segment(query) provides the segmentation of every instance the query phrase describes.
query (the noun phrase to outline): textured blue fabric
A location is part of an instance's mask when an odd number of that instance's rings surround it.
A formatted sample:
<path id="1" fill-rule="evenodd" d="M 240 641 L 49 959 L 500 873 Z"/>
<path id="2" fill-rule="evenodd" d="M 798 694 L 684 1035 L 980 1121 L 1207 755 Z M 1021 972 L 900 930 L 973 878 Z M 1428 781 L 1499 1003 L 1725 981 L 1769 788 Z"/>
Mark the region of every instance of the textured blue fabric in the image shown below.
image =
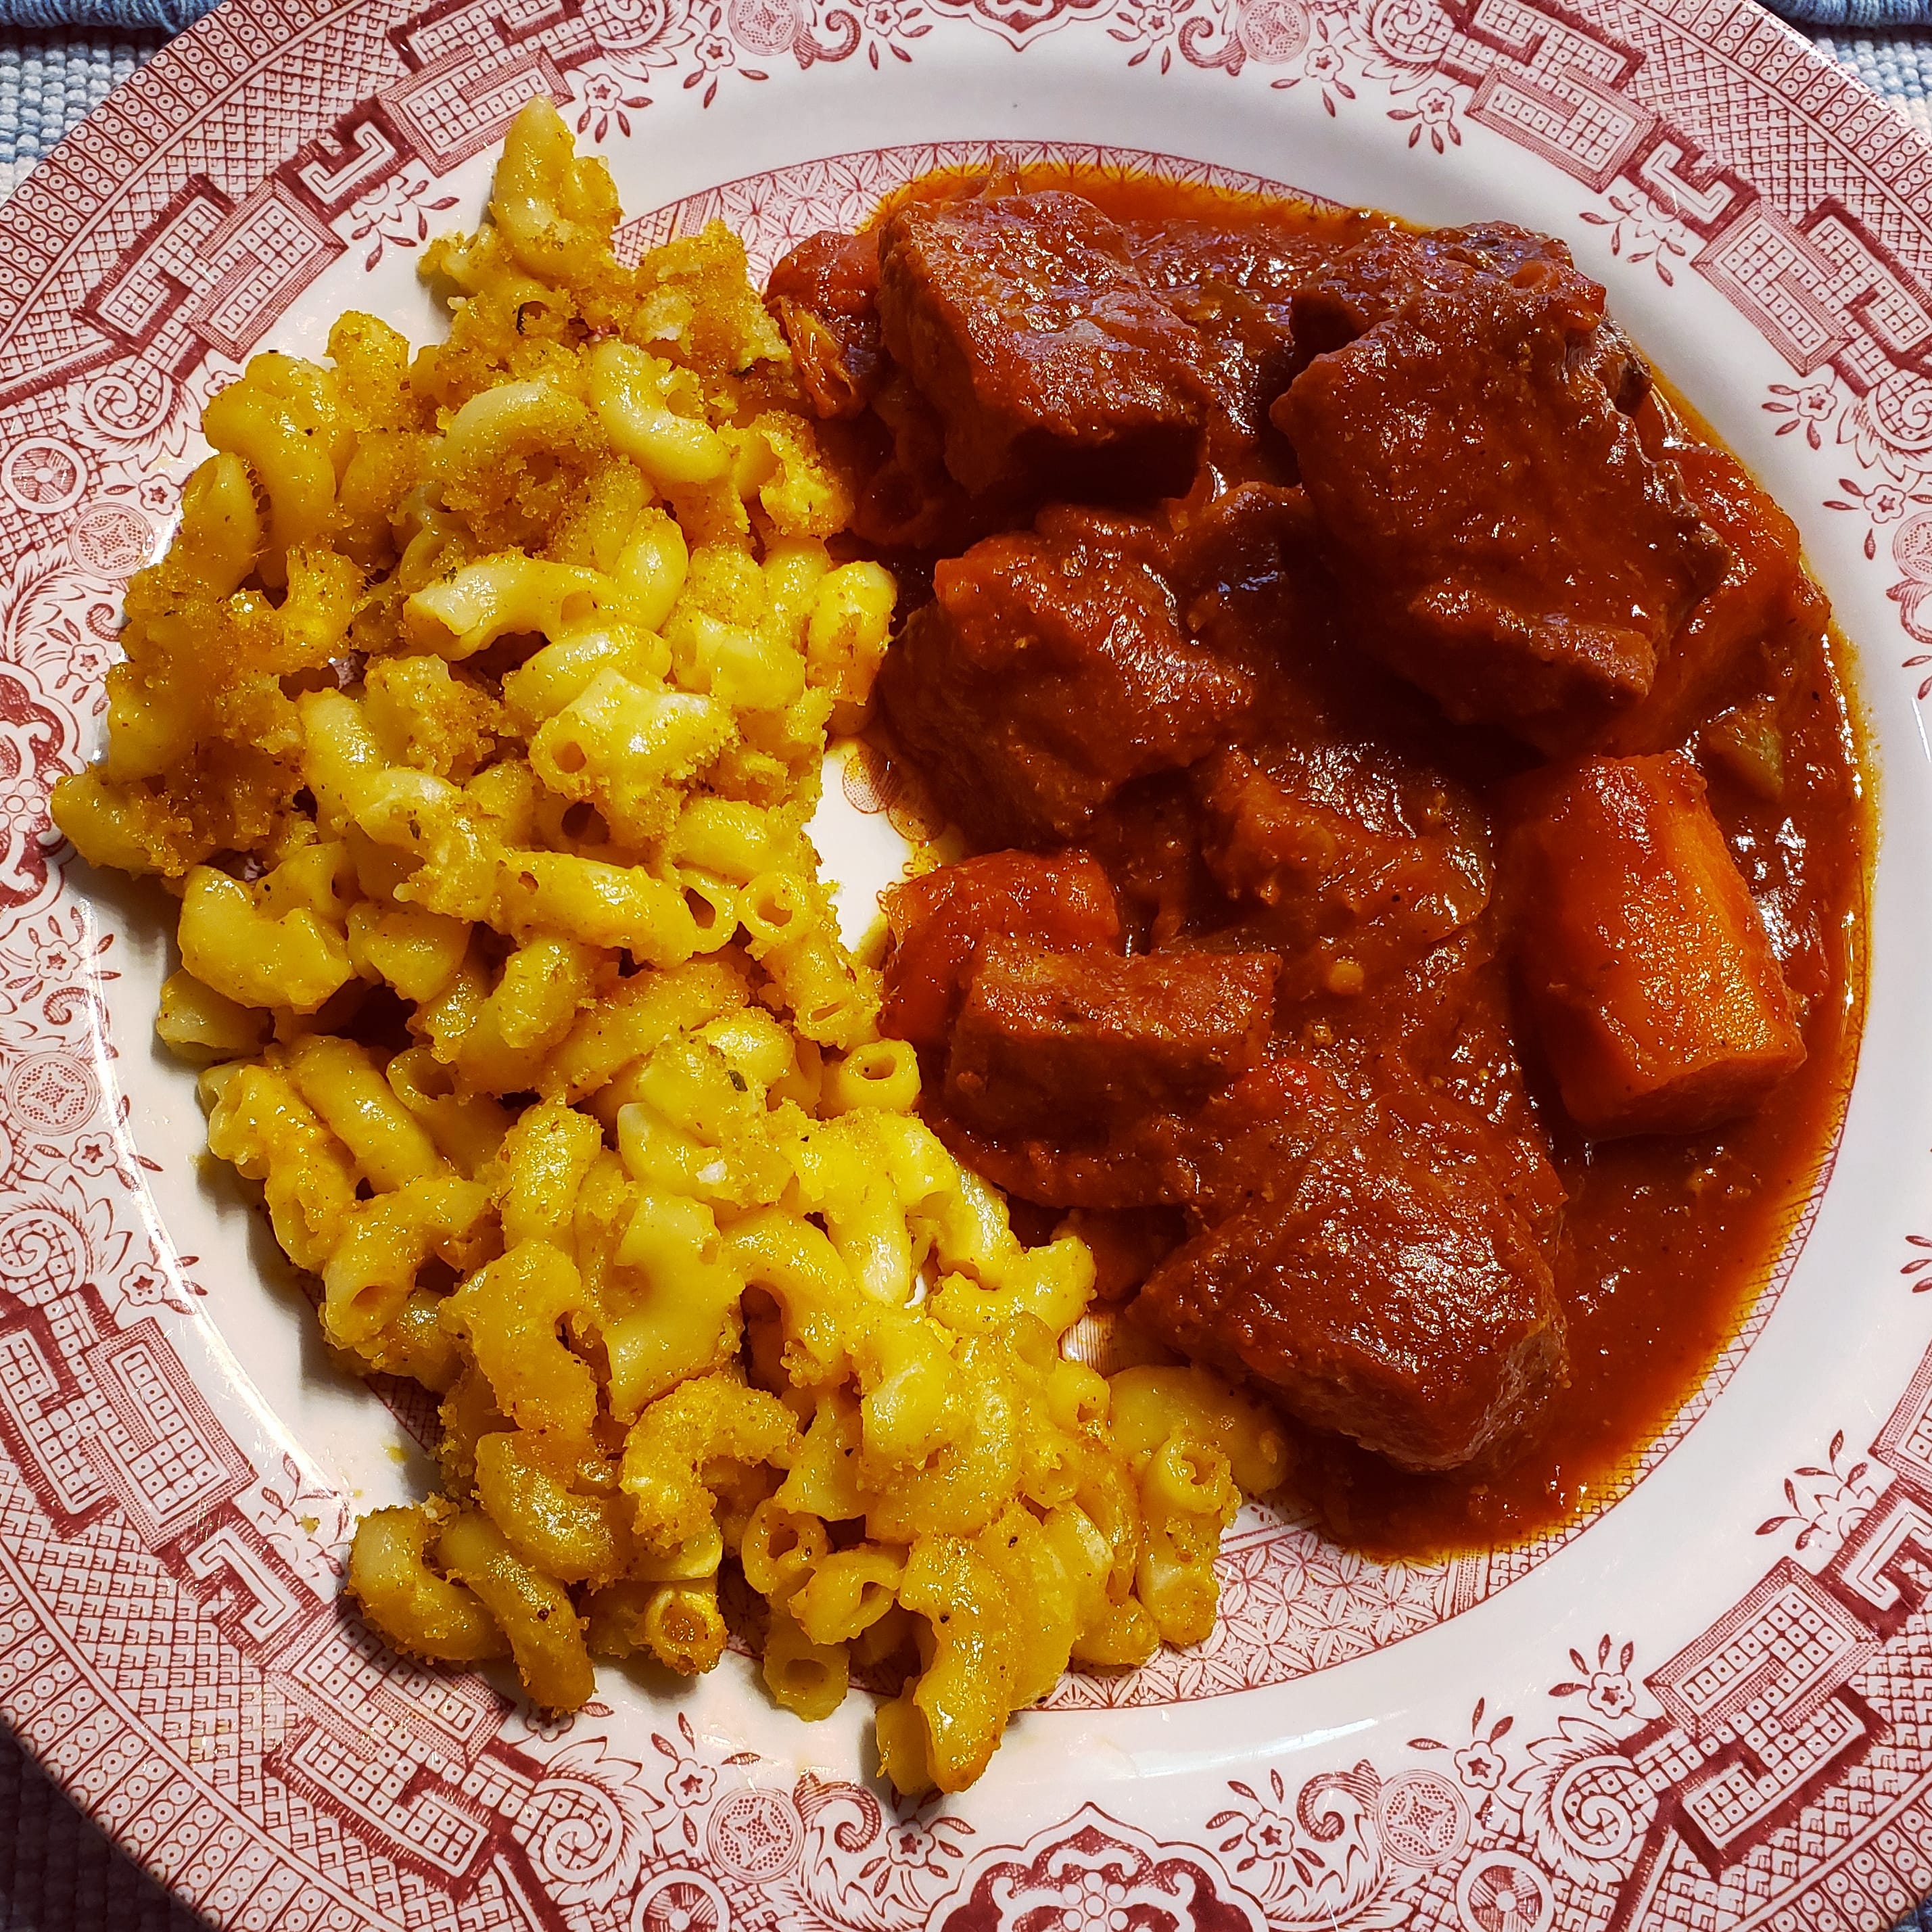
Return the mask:
<path id="1" fill-rule="evenodd" d="M 30 30 L 62 28 L 106 32 L 115 30 L 178 32 L 210 10 L 215 0 L 0 0 L 0 27 Z"/>
<path id="2" fill-rule="evenodd" d="M 1819 28 L 1810 34 L 1819 50 L 1851 70 L 1874 91 L 1898 106 L 1924 130 L 1932 135 L 1932 33 L 1923 31 L 1876 34 L 1839 32 Z M 1932 19 L 1932 0 L 1916 0 L 1922 18 Z M 1827 0 L 1800 0 L 1800 4 L 1826 4 Z"/>
<path id="3" fill-rule="evenodd" d="M 106 35 L 76 39 L 69 31 L 52 36 L 0 30 L 0 199 L 4 199 L 62 136 L 163 44 L 158 34 Z"/>
<path id="4" fill-rule="evenodd" d="M 1774 9 L 1796 23 L 1822 27 L 1844 27 L 1869 32 L 1887 32 L 1924 26 L 1932 21 L 1932 4 L 1927 0 L 1773 0 Z"/>
<path id="5" fill-rule="evenodd" d="M 0 1932 L 210 1932 L 202 1920 L 179 1905 L 114 1848 L 96 1826 L 82 1818 L 4 1726 L 0 1726 Z"/>

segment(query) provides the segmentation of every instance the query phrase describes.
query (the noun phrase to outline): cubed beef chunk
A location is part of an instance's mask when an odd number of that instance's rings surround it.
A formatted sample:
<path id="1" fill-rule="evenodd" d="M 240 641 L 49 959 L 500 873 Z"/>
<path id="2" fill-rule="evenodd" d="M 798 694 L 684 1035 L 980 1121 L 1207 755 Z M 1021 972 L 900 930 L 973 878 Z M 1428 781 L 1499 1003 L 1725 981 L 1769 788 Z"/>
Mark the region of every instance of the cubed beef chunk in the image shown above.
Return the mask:
<path id="1" fill-rule="evenodd" d="M 800 382 L 821 418 L 847 418 L 859 414 L 882 380 L 884 362 L 878 319 L 879 236 L 873 230 L 853 235 L 833 230 L 807 237 L 777 263 L 767 283 L 766 299 L 788 340 Z"/>
<path id="2" fill-rule="evenodd" d="M 1154 1271 L 1136 1304 L 1139 1317 L 1162 1340 L 1190 1356 L 1262 1384 L 1301 1420 L 1344 1434 L 1408 1468 L 1444 1470 L 1468 1463 L 1526 1425 L 1560 1382 L 1566 1366 L 1562 1322 L 1544 1248 L 1480 1156 L 1460 1156 L 1425 1099 L 1417 1096 L 1365 1108 L 1316 1149 L 1275 1199 L 1262 1198 L 1193 1239 Z"/>
<path id="3" fill-rule="evenodd" d="M 1491 866 L 1482 815 L 1471 798 L 1444 775 L 1412 763 L 1383 746 L 1314 736 L 1286 743 L 1220 751 L 1196 766 L 1193 774 L 1203 812 L 1203 846 L 1208 869 L 1245 916 L 1244 929 L 1277 946 L 1284 956 L 1287 988 L 1301 997 L 1322 990 L 1357 993 L 1370 978 L 1456 932 L 1480 914 L 1489 898 Z"/>
<path id="4" fill-rule="evenodd" d="M 879 306 L 886 346 L 935 406 L 945 425 L 946 462 L 953 475 L 970 490 L 1029 484 L 1041 492 L 1113 501 L 1186 490 L 1210 398 L 1196 335 L 1133 266 L 1124 231 L 1089 202 L 1070 193 L 1048 192 L 909 205 L 891 218 L 882 234 Z"/>
<path id="5" fill-rule="evenodd" d="M 880 1032 L 906 1040 L 922 1051 L 945 1048 L 982 941 L 996 936 L 1033 938 L 1064 953 L 1120 950 L 1120 926 L 1108 877 L 1093 859 L 1077 852 L 1046 856 L 1005 850 L 974 856 L 887 889 L 883 899 L 894 945 L 885 963 Z"/>
<path id="6" fill-rule="evenodd" d="M 1406 1067 L 1461 1123 L 1486 1158 L 1504 1196 L 1540 1233 L 1554 1234 L 1565 1206 L 1566 1194 L 1552 1159 L 1552 1145 L 1519 1056 L 1508 962 L 1497 950 L 1499 921 L 1493 908 L 1479 922 L 1426 957 L 1408 980 L 1414 1018 L 1406 1031 L 1390 1029 L 1402 1042 Z"/>
<path id="7" fill-rule="evenodd" d="M 1796 1012 L 1762 920 L 1708 806 L 1702 775 L 1682 753 L 1622 759 L 1594 758 L 1547 781 L 1538 807 L 1511 836 L 1507 860 L 1520 975 L 1568 1113 L 1586 1132 L 1597 1136 L 1699 1131 L 1754 1108 L 1805 1056 Z"/>
<path id="8" fill-rule="evenodd" d="M 1329 592 L 1316 556 L 1316 531 L 1304 491 L 1250 482 L 1232 488 L 1191 510 L 1174 535 L 1168 572 L 1194 640 L 1263 682 L 1268 726 L 1275 735 L 1322 729 L 1328 722 L 1326 710 L 1302 702 L 1312 656 L 1322 653 Z M 1390 688 L 1406 695 L 1408 689 L 1390 677 Z"/>
<path id="9" fill-rule="evenodd" d="M 1567 248 L 1558 240 L 1504 223 L 1417 232 L 1391 227 L 1372 234 L 1302 279 L 1293 293 L 1296 336 L 1310 356 L 1342 347 L 1395 315 L 1418 294 L 1462 291 L 1477 283 L 1503 283 L 1544 293 L 1570 310 L 1578 332 L 1592 327 L 1603 313 L 1602 287 L 1576 271 Z"/>
<path id="10" fill-rule="evenodd" d="M 1296 290 L 1316 276 L 1357 240 L 1386 227 L 1384 218 L 1366 214 L 1348 218 L 1352 228 L 1342 236 L 1327 226 L 1316 231 L 1269 219 L 1231 226 L 1215 221 L 1184 218 L 1125 221 L 1121 224 L 1132 260 L 1153 287 L 1172 295 L 1218 286 L 1257 293 L 1271 303 L 1291 304 Z"/>
<path id="11" fill-rule="evenodd" d="M 1386 321 L 1415 296 L 1465 289 L 1476 282 L 1499 282 L 1560 302 L 1574 312 L 1578 328 L 1589 328 L 1604 312 L 1604 287 L 1578 268 L 1565 242 L 1510 221 L 1477 221 L 1464 228 L 1406 229 L 1387 226 L 1367 235 L 1304 280 L 1294 295 L 1302 328 L 1316 352 L 1339 347 Z"/>
<path id="12" fill-rule="evenodd" d="M 1309 1151 L 1330 1117 L 1348 1099 L 1333 1075 L 1276 1041 L 1238 1080 L 1196 1106 L 1132 1115 L 1084 1132 L 1062 1120 L 1046 1132 L 990 1132 L 973 1127 L 952 1112 L 942 1091 L 926 1109 L 928 1122 L 962 1162 L 1012 1196 L 1052 1207 L 1113 1210 L 1150 1204 L 1184 1208 L 1202 1222 L 1222 1220 L 1254 1198 L 1274 1192 Z"/>
<path id="13" fill-rule="evenodd" d="M 1612 724 L 1598 747 L 1608 753 L 1642 753 L 1677 745 L 1742 677 L 1762 676 L 1767 656 L 1774 667 L 1791 657 L 1794 646 L 1819 638 L 1828 620 L 1824 600 L 1803 570 L 1798 532 L 1790 518 L 1726 452 L 1688 438 L 1672 442 L 1670 454 L 1690 500 L 1726 545 L 1730 563 L 1721 580 L 1695 605 L 1661 657 L 1656 681 L 1645 700 Z"/>
<path id="14" fill-rule="evenodd" d="M 1463 293 L 1486 283 L 1536 300 L 1566 337 L 1570 360 L 1592 373 L 1624 414 L 1636 410 L 1652 386 L 1649 367 L 1622 332 L 1604 316 L 1603 286 L 1576 270 L 1565 243 L 1504 222 L 1414 233 L 1392 230 L 1372 233 L 1304 280 L 1295 291 L 1292 312 L 1297 346 L 1303 360 L 1345 345 L 1400 311 L 1412 298 L 1430 292 Z"/>
<path id="15" fill-rule="evenodd" d="M 1277 986 L 1279 1022 L 1296 1039 L 1299 1052 L 1326 1071 L 1352 1104 L 1366 1104 L 1394 1094 L 1425 1090 L 1489 1164 L 1506 1199 L 1541 1232 L 1555 1228 L 1566 1197 L 1553 1162 L 1552 1143 L 1518 1054 L 1510 971 L 1498 906 L 1494 904 L 1449 938 L 1369 977 L 1360 992 L 1312 998 L 1296 1007 L 1288 1004 L 1294 988 L 1286 974 Z M 1239 929 L 1251 944 L 1261 935 L 1246 926 Z"/>
<path id="16" fill-rule="evenodd" d="M 1561 305 L 1491 278 L 1450 292 L 1422 292 L 1346 346 L 1316 358 L 1274 406 L 1274 418 L 1293 443 L 1325 557 L 1365 647 L 1433 695 L 1453 718 L 1498 723 L 1546 751 L 1582 744 L 1652 688 L 1660 651 L 1725 566 L 1724 549 L 1687 500 L 1673 468 L 1653 460 L 1600 381 L 1572 358 Z"/>
<path id="17" fill-rule="evenodd" d="M 1307 356 L 1298 356 L 1293 319 L 1294 291 L 1317 274 L 1339 251 L 1334 232 L 1313 232 L 1269 221 L 1231 228 L 1215 222 L 1181 220 L 1125 224 L 1134 264 L 1200 338 L 1202 369 L 1233 435 L 1210 436 L 1217 463 L 1244 471 L 1254 469 L 1257 442 L 1270 442 L 1267 410 Z"/>
<path id="18" fill-rule="evenodd" d="M 1225 736 L 1252 701 L 1252 680 L 1184 635 L 1168 582 L 1149 562 L 1099 534 L 1055 530 L 1052 534 L 1008 533 L 988 538 L 934 570 L 935 601 L 914 614 L 884 664 L 878 691 L 890 723 L 932 783 L 938 803 L 981 844 L 1049 844 L 1073 838 L 1112 792 L 1134 778 L 1189 764 Z"/>
<path id="19" fill-rule="evenodd" d="M 1257 1063 L 1232 1084 L 1199 1104 L 1114 1121 L 1099 1131 L 1063 1120 L 1047 1131 L 998 1133 L 972 1129 L 948 1110 L 944 1091 L 934 1091 L 927 1118 L 960 1158 L 1013 1195 L 1060 1208 L 1119 1208 L 1151 1202 L 1184 1208 L 1198 1226 L 1217 1224 L 1258 1199 L 1278 1198 L 1300 1162 L 1353 1111 L 1395 1097 L 1426 1096 L 1432 1133 L 1456 1158 L 1480 1162 L 1507 1204 L 1544 1239 L 1554 1236 L 1565 1196 L 1514 1048 L 1504 969 L 1492 952 L 1488 914 L 1368 994 L 1302 1010 L 1309 1018 L 1270 1043 Z"/>
<path id="20" fill-rule="evenodd" d="M 1191 1108 L 1232 1083 L 1258 1062 L 1270 1031 L 1278 962 L 1272 954 L 1150 954 L 1129 958 L 1059 952 L 1028 940 L 992 938 L 982 944 L 953 1036 L 945 1088 L 946 1104 L 962 1120 L 984 1132 L 1070 1135 L 1166 1110 Z"/>

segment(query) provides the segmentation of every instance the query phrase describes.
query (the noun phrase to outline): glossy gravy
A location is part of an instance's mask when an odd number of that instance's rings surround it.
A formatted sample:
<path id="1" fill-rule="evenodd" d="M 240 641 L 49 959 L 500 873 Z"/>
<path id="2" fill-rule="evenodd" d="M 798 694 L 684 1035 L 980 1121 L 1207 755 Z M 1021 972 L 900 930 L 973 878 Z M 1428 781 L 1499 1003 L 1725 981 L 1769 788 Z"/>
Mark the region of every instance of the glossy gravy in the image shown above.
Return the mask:
<path id="1" fill-rule="evenodd" d="M 1334 1432 L 1300 1426 L 1297 1490 L 1338 1540 L 1379 1556 L 1418 1558 L 1518 1542 L 1550 1530 L 1614 1497 L 1732 1342 L 1789 1256 L 1828 1168 L 1855 1068 L 1862 1014 L 1871 802 L 1844 640 L 1828 626 L 1767 653 L 1749 650 L 1688 701 L 1666 736 L 1613 750 L 1686 750 L 1704 773 L 1711 811 L 1760 910 L 1801 1016 L 1806 1060 L 1752 1113 L 1703 1132 L 1588 1141 L 1568 1119 L 1533 1030 L 1517 1013 L 1512 1030 L 1532 1102 L 1567 1200 L 1553 1255 L 1556 1292 L 1568 1325 L 1568 1377 L 1508 1454 L 1436 1472 L 1407 1471 Z M 1050 164 L 1021 171 L 1017 190 L 1069 189 L 1103 209 L 1171 274 L 1266 295 L 1270 254 L 1294 264 L 1400 225 L 1388 217 L 1166 182 L 1146 174 Z M 1120 895 L 1129 950 L 1228 941 L 1229 911 L 1176 826 L 1176 786 L 1150 779 L 1126 788 L 1076 841 L 1106 866 Z M 1478 724 L 1450 724 L 1382 668 L 1352 652 L 1340 613 L 1326 613 L 1325 689 L 1352 714 L 1382 716 L 1490 811 L 1534 759 L 1517 737 Z M 914 603 L 929 595 L 934 565 L 998 530 L 1025 527 L 1037 505 L 1021 494 L 1005 504 L 922 504 L 919 541 L 868 545 L 896 566 Z M 1292 484 L 1294 455 L 1266 418 L 1212 428 L 1184 520 L 1241 482 Z M 1654 454 L 1716 442 L 1680 399 L 1657 394 L 1633 418 Z M 1351 996 L 1315 992 L 1276 1019 L 1277 1036 L 1378 1024 Z M 869 415 L 850 428 L 859 470 L 890 469 L 887 440 Z M 1739 725 L 1738 718 L 1774 723 L 1781 770 L 1774 784 Z M 959 194 L 965 178 L 940 175 L 910 185 L 880 210 Z M 1115 1318 L 1127 1353 L 1143 1352 L 1131 1305 Z M 1264 320 L 1228 353 L 1263 356 Z M 1128 1249 L 1147 1232 L 1144 1216 L 1116 1228 Z M 919 766 L 884 732 L 880 748 L 898 764 Z M 988 1171 L 1011 1184 L 995 1148 Z M 1229 547 L 1231 581 L 1246 554 Z"/>

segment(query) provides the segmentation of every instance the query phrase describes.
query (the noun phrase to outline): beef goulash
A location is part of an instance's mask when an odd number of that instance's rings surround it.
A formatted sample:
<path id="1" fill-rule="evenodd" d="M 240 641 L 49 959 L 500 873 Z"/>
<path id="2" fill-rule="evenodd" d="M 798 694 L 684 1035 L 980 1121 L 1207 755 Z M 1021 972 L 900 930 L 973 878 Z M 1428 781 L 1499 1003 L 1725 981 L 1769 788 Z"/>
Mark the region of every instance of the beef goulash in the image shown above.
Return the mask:
<path id="1" fill-rule="evenodd" d="M 859 476 L 858 536 L 913 594 L 878 682 L 881 736 L 970 850 L 892 890 L 883 1027 L 919 1048 L 930 1122 L 963 1160 L 1094 1244 L 1124 1349 L 1176 1352 L 1245 1378 L 1302 1426 L 1300 1486 L 1339 1534 L 1418 1553 L 1515 1537 L 1558 1522 L 1619 1480 L 1696 1384 L 1769 1274 L 1835 1132 L 1856 1049 L 1868 824 L 1857 744 L 1824 602 L 1802 569 L 1792 524 L 1656 381 L 1562 242 L 1501 223 L 1418 233 L 1390 219 L 1066 171 L 921 183 L 862 234 L 816 236 L 778 265 L 769 293 L 814 404 Z"/>

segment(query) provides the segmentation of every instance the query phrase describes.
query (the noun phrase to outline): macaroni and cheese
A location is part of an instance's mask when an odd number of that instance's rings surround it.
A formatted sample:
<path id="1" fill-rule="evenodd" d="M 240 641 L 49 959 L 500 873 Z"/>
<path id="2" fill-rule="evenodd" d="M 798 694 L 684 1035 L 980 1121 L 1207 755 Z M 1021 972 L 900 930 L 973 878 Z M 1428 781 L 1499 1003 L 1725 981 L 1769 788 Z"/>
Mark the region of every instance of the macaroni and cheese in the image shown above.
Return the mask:
<path id="1" fill-rule="evenodd" d="M 1210 1628 L 1216 1544 L 1240 1496 L 1280 1480 L 1286 1444 L 1264 1412 L 1202 1370 L 1138 1367 L 1108 1380 L 1062 1351 L 1092 1292 L 1094 1261 L 1073 1234 L 1023 1246 L 997 1192 L 956 1162 L 920 1119 L 917 1058 L 878 1031 L 875 976 L 846 949 L 807 833 L 830 730 L 860 724 L 895 607 L 889 573 L 833 554 L 851 500 L 796 396 L 789 354 L 722 226 L 620 264 L 613 184 L 539 100 L 510 130 L 484 230 L 430 247 L 425 268 L 456 291 L 448 340 L 417 351 L 372 316 L 343 316 L 324 365 L 264 354 L 206 410 L 212 457 L 189 479 L 172 549 L 129 587 L 125 659 L 110 673 L 107 751 L 57 790 L 57 821 L 90 861 L 158 878 L 179 898 L 179 967 L 162 989 L 159 1034 L 202 1072 L 211 1150 L 260 1186 L 279 1243 L 318 1279 L 326 1340 L 358 1369 L 416 1378 L 442 1400 L 441 1491 L 362 1521 L 348 1586 L 370 1624 L 413 1656 L 460 1665 L 509 1658 L 536 1703 L 567 1711 L 591 1694 L 593 1657 L 646 1656 L 686 1674 L 711 1670 L 728 1645 L 720 1572 L 734 1565 L 760 1605 L 751 1639 L 772 1697 L 807 1718 L 836 1708 L 855 1670 L 892 1687 L 877 1718 L 881 1766 L 901 1791 L 957 1790 L 982 1772 L 1011 1714 L 1044 1695 L 1068 1666 L 1127 1666 Z"/>

